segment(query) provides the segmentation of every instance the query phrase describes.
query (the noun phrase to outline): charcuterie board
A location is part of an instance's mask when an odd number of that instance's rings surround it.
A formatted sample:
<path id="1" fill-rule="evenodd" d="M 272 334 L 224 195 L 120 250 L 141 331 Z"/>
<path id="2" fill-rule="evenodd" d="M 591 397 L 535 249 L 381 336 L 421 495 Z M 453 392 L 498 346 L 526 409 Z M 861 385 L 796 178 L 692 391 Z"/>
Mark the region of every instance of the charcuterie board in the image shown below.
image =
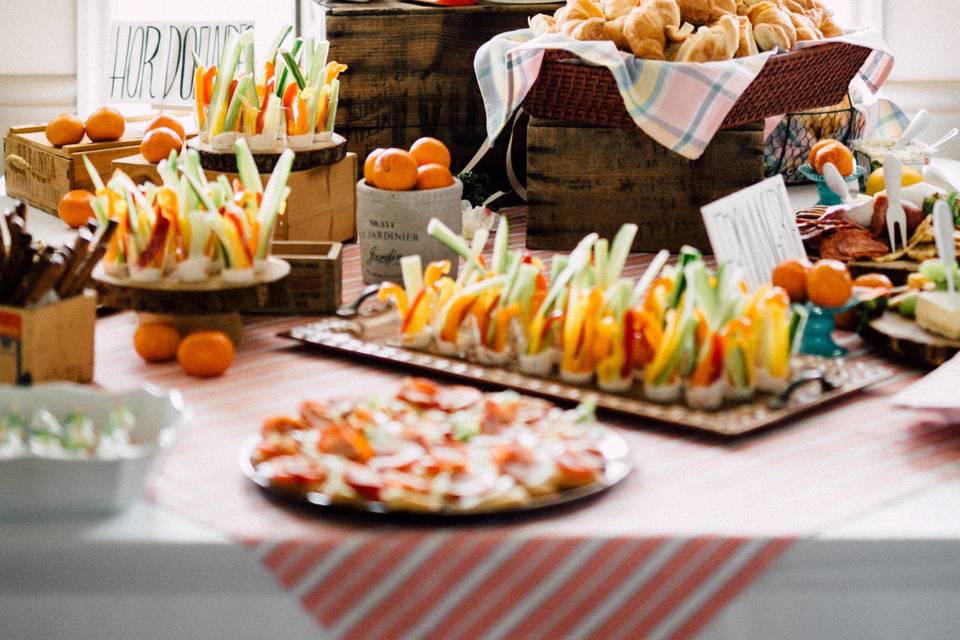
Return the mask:
<path id="1" fill-rule="evenodd" d="M 867 323 L 862 332 L 863 337 L 878 348 L 922 366 L 935 367 L 941 365 L 960 351 L 960 341 L 947 339 L 924 330 L 915 322 L 892 311 L 888 311 Z"/>

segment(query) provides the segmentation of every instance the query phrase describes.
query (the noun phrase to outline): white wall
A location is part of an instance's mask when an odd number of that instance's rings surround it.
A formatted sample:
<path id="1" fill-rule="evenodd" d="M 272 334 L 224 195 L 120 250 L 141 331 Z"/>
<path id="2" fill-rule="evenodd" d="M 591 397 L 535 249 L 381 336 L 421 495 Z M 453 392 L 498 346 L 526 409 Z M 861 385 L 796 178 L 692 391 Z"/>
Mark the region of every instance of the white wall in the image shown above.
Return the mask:
<path id="1" fill-rule="evenodd" d="M 0 0 L 0 135 L 4 135 L 11 125 L 42 122 L 62 112 L 74 112 L 76 100 L 76 3 L 72 0 Z"/>

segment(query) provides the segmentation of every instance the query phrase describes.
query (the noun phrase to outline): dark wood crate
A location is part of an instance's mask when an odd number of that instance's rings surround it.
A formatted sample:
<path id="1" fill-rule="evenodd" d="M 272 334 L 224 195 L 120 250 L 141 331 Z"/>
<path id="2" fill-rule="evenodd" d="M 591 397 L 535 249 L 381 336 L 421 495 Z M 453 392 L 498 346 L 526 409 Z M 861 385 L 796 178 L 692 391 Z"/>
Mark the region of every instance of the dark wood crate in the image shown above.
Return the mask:
<path id="1" fill-rule="evenodd" d="M 700 212 L 701 206 L 755 183 L 763 178 L 763 131 L 760 123 L 742 128 L 719 132 L 700 160 L 690 161 L 662 146 L 639 129 L 594 128 L 532 118 L 527 133 L 528 247 L 540 249 L 571 249 L 585 235 L 593 231 L 611 239 L 622 224 L 632 222 L 640 226 L 633 251 L 656 251 L 664 248 L 675 251 L 686 243 L 708 251 L 709 243 Z"/>
<path id="2" fill-rule="evenodd" d="M 350 66 L 343 78 L 343 91 L 338 110 L 336 130 L 348 139 L 348 148 L 358 154 L 361 164 L 369 151 L 377 147 L 394 146 L 405 148 L 420 136 L 429 135 L 442 139 L 451 149 L 454 170 L 459 171 L 474 154 L 486 137 L 484 108 L 473 68 L 474 57 L 480 46 L 499 33 L 526 27 L 528 18 L 538 13 L 552 13 L 559 5 L 550 3 L 527 5 L 480 4 L 466 7 L 427 6 L 388 0 L 377 0 L 363 4 L 332 2 L 327 5 L 326 29 L 331 45 L 330 57 Z"/>

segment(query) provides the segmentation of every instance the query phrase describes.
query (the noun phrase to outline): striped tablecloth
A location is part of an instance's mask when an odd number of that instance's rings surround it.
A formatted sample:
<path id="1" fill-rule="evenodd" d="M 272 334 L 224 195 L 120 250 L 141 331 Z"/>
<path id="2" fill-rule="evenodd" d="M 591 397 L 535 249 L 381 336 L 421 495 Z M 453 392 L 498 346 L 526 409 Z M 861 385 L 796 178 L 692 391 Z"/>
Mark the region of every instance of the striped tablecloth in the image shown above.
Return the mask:
<path id="1" fill-rule="evenodd" d="M 242 477 L 238 464 L 240 443 L 269 415 L 293 412 L 303 399 L 390 392 L 404 371 L 307 350 L 275 336 L 305 319 L 258 317 L 248 321 L 246 339 L 231 370 L 223 378 L 201 381 L 185 377 L 176 365 L 146 365 L 132 351 L 135 316 L 125 313 L 97 322 L 97 382 L 113 389 L 147 382 L 181 389 L 195 416 L 153 474 L 149 496 L 156 502 L 225 533 L 249 547 L 282 588 L 300 601 L 328 638 L 585 638 L 692 637 L 797 540 L 859 518 L 960 475 L 960 431 L 921 414 L 892 409 L 888 396 L 923 375 L 903 368 L 889 381 L 776 430 L 730 442 L 613 416 L 604 419 L 631 444 L 636 470 L 619 487 L 596 499 L 533 517 L 497 518 L 466 525 L 437 526 L 350 517 L 327 518 L 273 503 Z M 344 297 L 349 300 L 362 286 L 356 245 L 344 250 Z M 855 358 L 875 358 L 852 336 L 845 340 Z M 514 211 L 515 247 L 522 242 L 522 215 Z M 628 267 L 635 276 L 650 256 L 632 256 Z"/>

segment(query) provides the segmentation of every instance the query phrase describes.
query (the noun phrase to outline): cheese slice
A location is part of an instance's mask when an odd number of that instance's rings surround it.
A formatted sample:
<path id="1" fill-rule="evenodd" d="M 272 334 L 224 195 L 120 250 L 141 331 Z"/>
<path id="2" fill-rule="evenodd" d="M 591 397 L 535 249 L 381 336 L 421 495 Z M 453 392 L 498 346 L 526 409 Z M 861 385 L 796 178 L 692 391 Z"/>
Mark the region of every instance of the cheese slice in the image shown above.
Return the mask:
<path id="1" fill-rule="evenodd" d="M 916 318 L 917 324 L 928 331 L 956 340 L 960 339 L 960 294 L 955 294 L 951 296 L 949 292 L 943 291 L 934 291 L 919 294 L 916 310 Z"/>

